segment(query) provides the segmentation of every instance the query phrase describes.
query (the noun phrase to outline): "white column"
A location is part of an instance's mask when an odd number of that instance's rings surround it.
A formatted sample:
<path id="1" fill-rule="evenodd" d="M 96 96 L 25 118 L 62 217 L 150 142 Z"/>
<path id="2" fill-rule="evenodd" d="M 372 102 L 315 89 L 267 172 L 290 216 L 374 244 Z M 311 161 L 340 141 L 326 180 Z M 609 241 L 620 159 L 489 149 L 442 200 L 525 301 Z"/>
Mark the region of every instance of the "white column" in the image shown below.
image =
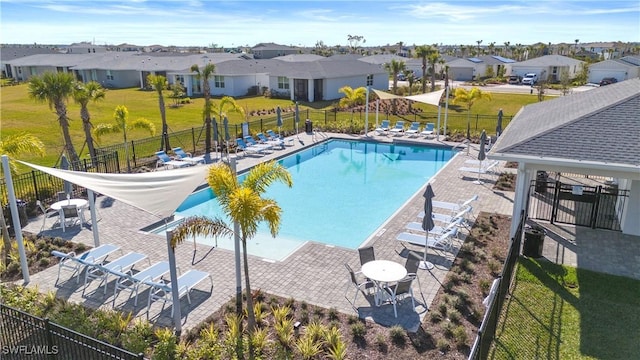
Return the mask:
<path id="1" fill-rule="evenodd" d="M 518 168 L 516 182 L 515 195 L 512 215 L 512 219 L 510 231 L 510 238 L 513 238 L 517 230 L 518 222 L 522 211 L 527 202 L 527 197 L 529 190 L 531 178 L 531 170 L 526 170 L 524 163 L 520 162 Z"/>
<path id="2" fill-rule="evenodd" d="M 92 230 L 94 241 L 94 246 L 96 247 L 100 246 L 98 227 L 97 220 L 97 216 L 95 200 L 95 196 L 93 190 L 87 189 L 88 198 L 90 209 L 91 220 L 92 226 Z"/>
<path id="3" fill-rule="evenodd" d="M 367 86 L 366 89 L 366 98 L 365 103 L 366 101 L 365 110 L 365 126 L 364 130 L 365 136 L 366 138 L 368 135 L 368 125 L 369 105 L 369 100 L 370 86 Z"/>
<path id="4" fill-rule="evenodd" d="M 7 189 L 8 201 L 12 217 L 12 224 L 14 231 L 19 253 L 24 283 L 26 284 L 30 282 L 29 272 L 22 232 L 20 221 L 12 179 L 11 170 L 9 163 L 9 159 L 7 155 L 2 155 L 2 166 L 3 166 Z"/>

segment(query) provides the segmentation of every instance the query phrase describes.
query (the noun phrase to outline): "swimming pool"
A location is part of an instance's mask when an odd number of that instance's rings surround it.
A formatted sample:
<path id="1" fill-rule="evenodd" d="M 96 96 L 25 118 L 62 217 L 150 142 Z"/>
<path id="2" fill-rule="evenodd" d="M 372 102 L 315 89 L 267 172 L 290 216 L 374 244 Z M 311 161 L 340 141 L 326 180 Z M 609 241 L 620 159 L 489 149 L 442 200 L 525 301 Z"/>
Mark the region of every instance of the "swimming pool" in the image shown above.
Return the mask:
<path id="1" fill-rule="evenodd" d="M 276 239 L 271 237 L 266 226 L 262 225 L 256 237 L 247 243 L 250 254 L 273 260 L 281 260 L 307 241 L 312 241 L 354 249 L 359 246 L 451 159 L 454 153 L 450 148 L 441 147 L 340 140 L 330 140 L 278 160 L 291 173 L 294 185 L 290 188 L 278 183 L 271 186 L 264 196 L 276 199 L 283 210 L 280 230 Z M 195 215 L 224 216 L 211 190 L 206 188 L 191 195 L 177 210 L 176 217 L 187 217 Z M 217 239 L 217 247 L 233 249 L 233 241 L 226 239 Z M 214 245 L 213 239 L 197 239 L 198 242 Z"/>

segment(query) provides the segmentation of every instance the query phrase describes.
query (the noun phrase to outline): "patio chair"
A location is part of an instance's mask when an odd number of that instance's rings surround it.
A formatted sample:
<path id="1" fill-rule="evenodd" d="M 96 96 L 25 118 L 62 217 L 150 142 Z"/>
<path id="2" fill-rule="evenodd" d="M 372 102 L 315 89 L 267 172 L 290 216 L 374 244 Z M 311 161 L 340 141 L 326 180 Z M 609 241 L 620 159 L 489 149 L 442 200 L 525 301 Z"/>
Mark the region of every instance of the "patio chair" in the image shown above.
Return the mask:
<path id="1" fill-rule="evenodd" d="M 441 235 L 457 227 L 462 226 L 463 222 L 464 222 L 464 218 L 460 217 L 459 218 L 455 218 L 445 226 L 439 226 L 435 225 L 433 229 L 429 230 L 429 234 Z M 405 228 L 408 230 L 424 233 L 426 231 L 422 227 L 422 223 L 416 222 L 410 222 L 406 224 Z"/>
<path id="2" fill-rule="evenodd" d="M 203 156 L 199 156 L 193 157 L 191 153 L 188 153 L 184 151 L 181 147 L 177 147 L 172 149 L 180 161 L 185 161 L 190 163 L 193 165 L 200 163 L 204 164 L 205 163 L 205 159 Z"/>
<path id="3" fill-rule="evenodd" d="M 409 129 L 406 130 L 406 134 L 411 137 L 416 137 L 419 130 L 420 124 L 419 122 L 412 122 L 409 128 Z"/>
<path id="4" fill-rule="evenodd" d="M 404 121 L 400 120 L 398 122 L 397 120 L 395 127 L 389 130 L 394 136 L 399 136 L 403 135 L 405 130 L 404 127 Z"/>
<path id="5" fill-rule="evenodd" d="M 252 136 L 248 135 L 243 138 L 248 145 L 260 149 L 264 152 L 265 151 L 273 150 L 273 146 L 269 144 L 261 144 L 256 141 Z"/>
<path id="6" fill-rule="evenodd" d="M 477 175 L 481 174 L 492 173 L 494 172 L 493 168 L 497 166 L 499 162 L 497 161 L 493 162 L 487 161 L 487 166 L 479 167 L 481 166 L 475 167 L 462 167 L 458 168 L 458 171 L 465 173 L 467 172 L 472 173 Z"/>
<path id="7" fill-rule="evenodd" d="M 169 157 L 164 151 L 159 151 L 155 153 L 157 160 L 156 165 L 156 169 L 163 167 L 166 169 L 173 168 L 179 168 L 188 166 L 193 165 L 186 161 L 174 160 Z"/>
<path id="8" fill-rule="evenodd" d="M 425 234 L 417 234 L 413 233 L 405 232 L 400 233 L 396 238 L 396 240 L 423 247 L 426 245 L 437 250 L 450 251 L 452 247 L 452 238 L 456 236 L 458 231 L 458 227 L 454 227 L 454 228 L 447 232 L 436 237 L 430 236 L 427 237 Z"/>
<path id="9" fill-rule="evenodd" d="M 375 260 L 375 256 L 374 247 L 372 246 L 366 246 L 368 247 L 360 248 L 358 249 L 361 266 L 368 262 L 371 261 Z"/>
<path id="10" fill-rule="evenodd" d="M 57 201 L 62 201 L 68 199 L 67 194 L 67 193 L 63 191 L 60 191 L 56 193 L 57 199 Z"/>
<path id="11" fill-rule="evenodd" d="M 421 133 L 420 134 L 424 136 L 425 136 L 425 138 L 433 137 L 434 135 L 435 124 L 433 123 L 427 123 L 425 127 Z"/>
<path id="12" fill-rule="evenodd" d="M 464 208 L 468 206 L 473 202 L 478 200 L 479 196 L 476 194 L 471 197 L 463 202 L 459 203 L 448 202 L 433 200 L 432 204 L 434 208 L 438 208 L 450 210 L 453 213 L 457 212 Z"/>
<path id="13" fill-rule="evenodd" d="M 390 129 L 390 124 L 389 120 L 382 120 L 382 121 L 379 127 L 374 130 L 380 135 L 386 135 L 386 131 L 387 133 Z"/>
<path id="14" fill-rule="evenodd" d="M 459 224 L 467 228 L 469 227 L 469 215 L 472 214 L 473 207 L 467 206 L 461 210 L 457 213 L 453 215 L 449 215 L 437 213 L 432 213 L 433 217 L 433 220 L 444 223 L 448 224 L 454 221 L 459 218 L 461 218 L 464 220 Z M 418 218 L 422 219 L 424 216 L 424 210 L 418 214 Z"/>
<path id="15" fill-rule="evenodd" d="M 80 226 L 85 222 L 82 210 L 75 205 L 63 205 L 59 213 L 60 215 L 60 220 L 62 227 L 63 232 L 66 232 L 67 227 L 75 226 L 77 221 Z M 70 224 L 68 223 L 69 219 L 70 220 L 74 221 Z"/>
<path id="16" fill-rule="evenodd" d="M 54 218 L 58 219 L 55 221 L 58 222 L 60 218 L 59 216 L 59 212 L 54 209 L 49 208 L 45 208 L 40 200 L 37 200 L 36 203 L 37 208 L 43 213 L 43 222 L 40 231 L 41 233 L 44 229 L 46 224 L 47 219 Z"/>
<path id="17" fill-rule="evenodd" d="M 249 154 L 257 154 L 264 155 L 262 149 L 257 147 L 248 145 L 244 140 L 240 138 L 236 138 L 236 157 L 240 149 L 242 151 L 244 156 L 245 156 Z"/>
<path id="18" fill-rule="evenodd" d="M 412 304 L 412 308 L 415 309 L 415 304 L 413 292 L 412 287 L 413 278 L 407 276 L 406 278 L 397 282 L 394 286 L 390 287 L 386 287 L 385 289 L 389 295 L 389 300 L 393 305 L 394 311 L 394 315 L 397 319 L 397 304 L 403 297 L 410 296 Z"/>
<path id="19" fill-rule="evenodd" d="M 286 145 L 284 146 L 293 146 L 294 144 L 294 139 L 292 138 L 285 139 L 284 137 L 279 134 L 277 134 L 272 130 L 267 130 L 266 132 L 270 140 L 274 140 L 281 141 Z"/>
<path id="20" fill-rule="evenodd" d="M 106 294 L 108 279 L 109 275 L 115 272 L 120 273 L 125 273 L 132 269 L 137 263 L 147 259 L 147 255 L 134 252 L 130 252 L 122 256 L 107 263 L 88 265 L 85 274 L 84 286 L 82 295 L 84 295 L 88 280 L 101 279 L 101 281 L 98 288 L 104 284 L 104 294 Z"/>
<path id="21" fill-rule="evenodd" d="M 284 149 L 285 145 L 283 140 L 279 140 L 277 139 L 273 140 L 269 138 L 265 135 L 266 134 L 261 133 L 256 134 L 256 135 L 261 143 L 264 144 L 270 145 L 274 147 L 279 147 L 280 149 Z"/>
<path id="22" fill-rule="evenodd" d="M 425 301 L 424 296 L 422 293 L 420 281 L 417 275 L 418 270 L 419 266 L 420 260 L 412 255 L 412 253 L 409 253 L 406 259 L 405 264 L 405 268 L 407 271 L 407 278 L 411 278 L 417 280 L 420 292 L 422 297 L 423 297 L 423 301 Z"/>
<path id="23" fill-rule="evenodd" d="M 357 298 L 358 293 L 361 292 L 366 296 L 365 290 L 369 290 L 375 288 L 375 283 L 368 279 L 358 280 L 358 276 L 362 272 L 354 272 L 352 268 L 346 263 L 344 265 L 349 273 L 350 281 L 345 291 L 344 297 L 348 300 L 347 293 L 352 286 L 356 286 L 356 292 L 353 300 L 352 305 L 354 305 Z"/>
<path id="24" fill-rule="evenodd" d="M 213 289 L 213 281 L 211 276 L 209 273 L 192 269 L 177 278 L 178 297 L 180 298 L 186 294 L 189 304 L 191 304 L 190 293 L 192 289 L 205 279 L 209 278 L 211 282 L 211 292 Z M 146 281 L 143 283 L 151 287 L 147 307 L 147 318 L 151 305 L 151 303 L 155 301 L 163 301 L 163 308 L 168 303 L 172 303 L 171 317 L 173 316 L 175 303 L 173 305 L 172 294 L 173 283 L 169 282 L 167 283 L 159 282 Z"/>
<path id="25" fill-rule="evenodd" d="M 72 277 L 77 274 L 77 278 L 76 282 L 79 283 L 79 277 L 82 269 L 88 265 L 99 264 L 105 261 L 108 256 L 114 252 L 120 249 L 118 246 L 111 244 L 104 244 L 89 250 L 77 256 L 75 252 L 63 253 L 55 250 L 51 252 L 52 255 L 60 258 L 58 265 L 58 275 L 55 284 L 56 286 L 59 280 L 60 273 L 63 268 L 73 272 Z"/>
<path id="26" fill-rule="evenodd" d="M 170 271 L 169 264 L 167 261 L 160 261 L 136 273 L 134 273 L 130 270 L 126 272 L 121 272 L 113 271 L 114 275 L 119 276 L 115 284 L 114 291 L 113 307 L 115 307 L 115 302 L 117 293 L 122 290 L 130 291 L 130 296 L 135 293 L 134 306 L 137 306 L 138 294 L 140 285 L 146 282 L 157 282 Z"/>

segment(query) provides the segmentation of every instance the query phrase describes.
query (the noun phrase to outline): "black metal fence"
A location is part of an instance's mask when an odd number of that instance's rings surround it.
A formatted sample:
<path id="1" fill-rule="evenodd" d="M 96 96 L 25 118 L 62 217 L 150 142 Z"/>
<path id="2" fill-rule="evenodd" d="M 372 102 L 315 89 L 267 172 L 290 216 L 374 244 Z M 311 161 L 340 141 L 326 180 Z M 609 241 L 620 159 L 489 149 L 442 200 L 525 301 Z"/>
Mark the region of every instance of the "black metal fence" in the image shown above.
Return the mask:
<path id="1" fill-rule="evenodd" d="M 14 190 L 16 198 L 25 201 L 27 205 L 27 213 L 30 215 L 34 214 L 36 205 L 36 200 L 40 200 L 45 204 L 49 204 L 57 201 L 56 195 L 58 191 L 62 191 L 64 186 L 63 180 L 37 170 L 33 170 L 22 174 L 12 175 Z M 70 164 L 71 168 L 86 172 L 109 173 L 116 173 L 120 172 L 120 168 L 117 152 L 103 152 L 92 161 L 88 159 Z M 8 197 L 7 191 L 6 180 L 3 176 L 0 180 L 0 187 L 1 205 L 6 206 Z M 79 197 L 84 195 L 85 189 L 77 186 L 72 186 L 72 197 Z"/>
<path id="2" fill-rule="evenodd" d="M 479 360 L 487 358 L 491 345 L 495 336 L 496 329 L 505 299 L 511 285 L 515 267 L 519 257 L 522 241 L 525 218 L 524 211 L 520 217 L 517 230 L 511 241 L 506 259 L 500 277 L 496 279 L 497 284 L 492 284 L 492 291 L 495 290 L 493 297 L 490 300 L 487 309 L 468 358 L 470 360 Z"/>
<path id="3" fill-rule="evenodd" d="M 625 204 L 629 195 L 629 190 L 620 189 L 615 185 L 598 185 L 594 186 L 576 183 L 570 183 L 558 181 L 548 181 L 544 179 L 536 179 L 531 182 L 531 195 L 529 211 L 531 218 L 549 221 L 551 223 L 563 223 L 617 231 L 621 231 L 620 221 Z"/>
<path id="4" fill-rule="evenodd" d="M 109 359 L 114 360 L 143 359 L 143 354 L 136 354 L 66 328 L 44 319 L 29 314 L 6 305 L 0 304 L 0 358 L 5 359 L 67 359 L 71 360 L 82 359 Z"/>

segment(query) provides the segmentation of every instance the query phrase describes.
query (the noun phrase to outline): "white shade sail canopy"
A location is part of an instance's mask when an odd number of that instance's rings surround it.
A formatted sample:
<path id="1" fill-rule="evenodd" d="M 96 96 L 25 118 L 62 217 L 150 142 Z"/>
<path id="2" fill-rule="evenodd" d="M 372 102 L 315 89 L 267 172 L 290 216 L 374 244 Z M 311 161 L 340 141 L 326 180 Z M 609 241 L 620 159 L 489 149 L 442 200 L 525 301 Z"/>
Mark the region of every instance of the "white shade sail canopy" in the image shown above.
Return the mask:
<path id="1" fill-rule="evenodd" d="M 400 99 L 404 98 L 402 96 L 398 96 L 384 91 L 373 89 L 371 90 L 382 100 L 396 99 Z"/>
<path id="2" fill-rule="evenodd" d="M 201 165 L 164 171 L 132 174 L 91 173 L 45 167 L 25 162 L 19 162 L 38 170 L 107 196 L 140 209 L 162 219 L 171 216 L 184 200 L 199 186 L 205 183 L 209 167 Z"/>
<path id="3" fill-rule="evenodd" d="M 445 90 L 444 89 L 436 91 L 417 95 L 407 96 L 404 98 L 411 100 L 436 106 L 438 106 L 440 102 L 440 100 Z"/>

